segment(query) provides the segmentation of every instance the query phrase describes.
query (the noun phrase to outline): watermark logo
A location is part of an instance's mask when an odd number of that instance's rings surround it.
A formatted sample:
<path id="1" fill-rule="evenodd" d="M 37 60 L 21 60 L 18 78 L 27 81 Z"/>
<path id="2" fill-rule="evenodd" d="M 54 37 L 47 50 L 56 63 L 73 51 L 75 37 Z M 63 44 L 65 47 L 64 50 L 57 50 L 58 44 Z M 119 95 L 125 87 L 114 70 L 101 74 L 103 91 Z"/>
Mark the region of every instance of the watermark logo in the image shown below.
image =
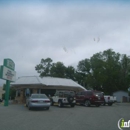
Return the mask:
<path id="1" fill-rule="evenodd" d="M 122 117 L 120 120 L 119 118 L 118 124 L 118 128 L 121 130 L 123 130 L 125 128 L 130 128 L 130 120 L 129 120 L 125 122 L 125 121 Z"/>

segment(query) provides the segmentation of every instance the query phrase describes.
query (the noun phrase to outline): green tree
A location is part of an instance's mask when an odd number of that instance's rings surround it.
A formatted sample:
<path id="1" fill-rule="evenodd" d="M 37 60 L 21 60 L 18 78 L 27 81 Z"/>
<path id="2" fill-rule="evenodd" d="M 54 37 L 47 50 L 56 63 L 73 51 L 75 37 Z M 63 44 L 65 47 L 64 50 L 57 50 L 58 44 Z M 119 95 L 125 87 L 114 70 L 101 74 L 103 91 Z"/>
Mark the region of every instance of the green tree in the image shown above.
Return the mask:
<path id="1" fill-rule="evenodd" d="M 111 49 L 110 49 L 94 54 L 90 59 L 86 59 L 79 62 L 77 68 L 77 70 L 85 74 L 83 78 L 84 82 L 88 83 L 87 84 L 87 87 L 91 87 L 94 89 L 98 90 L 103 91 L 106 93 L 110 94 L 115 91 L 118 90 L 123 89 L 121 90 L 126 90 L 128 87 L 130 83 L 129 81 L 130 81 L 128 74 L 128 73 L 130 70 L 130 61 L 129 57 L 121 55 L 120 54 L 115 52 Z"/>
<path id="2" fill-rule="evenodd" d="M 65 77 L 73 80 L 76 80 L 76 75 L 75 77 L 76 72 L 75 68 L 72 66 L 68 66 L 67 68 L 66 66 Z"/>
<path id="3" fill-rule="evenodd" d="M 92 72 L 90 72 L 91 70 L 91 66 L 90 59 L 84 59 L 86 60 L 79 61 L 79 63 L 77 67 L 77 70 L 85 74 L 90 74 Z"/>
<path id="4" fill-rule="evenodd" d="M 125 55 L 121 55 L 120 68 L 120 81 L 119 79 L 120 83 L 119 84 L 121 89 L 124 90 L 126 90 L 130 84 L 130 75 L 129 77 L 130 69 L 130 58 Z"/>
<path id="5" fill-rule="evenodd" d="M 62 62 L 56 62 L 58 63 L 53 63 L 50 71 L 50 75 L 53 77 L 56 77 L 65 78 L 65 74 L 66 68 Z"/>
<path id="6" fill-rule="evenodd" d="M 112 94 L 112 92 L 116 91 L 116 89 L 117 91 L 119 86 L 120 71 L 120 54 L 115 52 L 111 49 L 109 49 L 107 50 L 102 53 L 103 57 L 104 65 L 104 72 L 105 80 L 103 84 L 104 91 L 107 93 Z"/>
<path id="7" fill-rule="evenodd" d="M 128 86 L 130 86 L 130 57 L 129 57 L 126 55 L 122 55 L 113 51 L 112 49 L 110 49 L 94 54 L 93 56 L 88 59 L 88 58 L 85 59 L 78 62 L 77 69 L 76 69 L 72 66 L 65 67 L 63 63 L 62 62 L 52 63 L 52 59 L 50 58 L 45 59 L 41 59 L 41 63 L 35 67 L 35 70 L 39 73 L 41 77 L 46 76 L 58 77 L 65 78 L 69 78 L 77 82 L 81 85 L 87 88 L 93 88 L 94 90 L 98 90 L 103 91 L 107 94 L 111 94 L 115 91 L 120 90 L 127 90 Z"/>
<path id="8" fill-rule="evenodd" d="M 14 99 L 15 99 L 16 94 L 16 90 L 11 88 L 10 89 L 9 94 L 9 98 Z M 5 92 L 6 86 L 6 84 L 3 84 L 3 89 Z M 2 99 L 5 99 L 5 94 L 6 93 L 2 94 Z"/>
<path id="9" fill-rule="evenodd" d="M 40 64 L 39 64 L 35 66 L 35 70 L 41 75 L 39 75 L 40 77 L 47 76 L 51 76 L 50 72 L 52 65 L 52 59 L 51 58 L 47 58 L 45 59 L 41 59 L 41 60 Z"/>

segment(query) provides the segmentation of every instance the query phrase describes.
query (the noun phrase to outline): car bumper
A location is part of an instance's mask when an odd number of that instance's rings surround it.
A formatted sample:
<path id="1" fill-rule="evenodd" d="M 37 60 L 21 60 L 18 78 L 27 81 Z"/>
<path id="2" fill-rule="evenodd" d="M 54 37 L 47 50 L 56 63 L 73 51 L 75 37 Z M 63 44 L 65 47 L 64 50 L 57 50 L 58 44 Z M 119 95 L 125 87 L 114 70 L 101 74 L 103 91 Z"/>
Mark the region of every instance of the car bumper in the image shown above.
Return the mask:
<path id="1" fill-rule="evenodd" d="M 103 104 L 105 102 L 103 101 L 90 101 L 92 105 L 93 104 Z"/>
<path id="2" fill-rule="evenodd" d="M 109 104 L 113 104 L 115 102 L 111 101 L 109 101 L 105 103 Z"/>
<path id="3" fill-rule="evenodd" d="M 76 104 L 76 103 L 75 99 L 72 103 L 70 103 L 67 101 L 62 101 L 63 104 Z"/>
<path id="4" fill-rule="evenodd" d="M 49 103 L 43 104 L 31 103 L 28 105 L 31 107 L 50 107 L 51 104 Z"/>
<path id="5" fill-rule="evenodd" d="M 75 105 L 77 103 L 62 103 L 65 105 L 73 105 L 71 104 Z"/>

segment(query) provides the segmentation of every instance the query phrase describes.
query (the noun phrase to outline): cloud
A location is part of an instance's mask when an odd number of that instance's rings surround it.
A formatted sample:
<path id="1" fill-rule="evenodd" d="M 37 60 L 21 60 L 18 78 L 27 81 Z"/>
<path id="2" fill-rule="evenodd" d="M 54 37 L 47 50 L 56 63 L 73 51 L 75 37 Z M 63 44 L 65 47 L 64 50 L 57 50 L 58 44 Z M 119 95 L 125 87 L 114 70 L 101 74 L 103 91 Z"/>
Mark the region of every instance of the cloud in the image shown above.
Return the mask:
<path id="1" fill-rule="evenodd" d="M 45 58 L 49 57 L 53 59 L 54 62 L 61 61 L 67 66 L 72 65 L 76 66 L 80 60 L 91 57 L 95 53 L 111 48 L 120 53 L 124 53 L 129 55 L 130 51 L 129 37 L 130 31 L 130 19 L 129 15 L 130 9 L 128 5 L 122 5 L 122 6 L 114 4 L 100 4 L 96 5 L 87 3 L 89 4 L 69 4 L 59 4 L 55 5 L 47 4 L 27 4 L 22 5 L 18 4 L 6 5 L 0 8 L 0 54 L 0 63 L 2 66 L 4 58 L 11 58 L 15 62 L 16 66 L 17 77 L 27 75 L 38 75 L 35 70 L 35 66 L 40 63 L 41 58 Z M 100 41 L 96 41 L 93 39 L 97 39 L 100 38 Z M 63 49 L 66 48 L 67 52 Z"/>

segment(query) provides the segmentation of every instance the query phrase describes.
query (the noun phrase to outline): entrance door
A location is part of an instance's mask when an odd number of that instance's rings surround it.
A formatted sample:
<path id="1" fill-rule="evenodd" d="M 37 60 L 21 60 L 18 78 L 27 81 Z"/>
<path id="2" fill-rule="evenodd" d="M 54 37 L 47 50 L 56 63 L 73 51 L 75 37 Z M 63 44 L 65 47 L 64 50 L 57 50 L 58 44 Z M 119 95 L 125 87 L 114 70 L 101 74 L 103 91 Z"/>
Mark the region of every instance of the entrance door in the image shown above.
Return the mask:
<path id="1" fill-rule="evenodd" d="M 47 96 L 51 95 L 49 96 L 54 96 L 54 95 L 56 91 L 56 89 L 41 89 L 41 93 L 44 94 L 46 94 Z"/>

